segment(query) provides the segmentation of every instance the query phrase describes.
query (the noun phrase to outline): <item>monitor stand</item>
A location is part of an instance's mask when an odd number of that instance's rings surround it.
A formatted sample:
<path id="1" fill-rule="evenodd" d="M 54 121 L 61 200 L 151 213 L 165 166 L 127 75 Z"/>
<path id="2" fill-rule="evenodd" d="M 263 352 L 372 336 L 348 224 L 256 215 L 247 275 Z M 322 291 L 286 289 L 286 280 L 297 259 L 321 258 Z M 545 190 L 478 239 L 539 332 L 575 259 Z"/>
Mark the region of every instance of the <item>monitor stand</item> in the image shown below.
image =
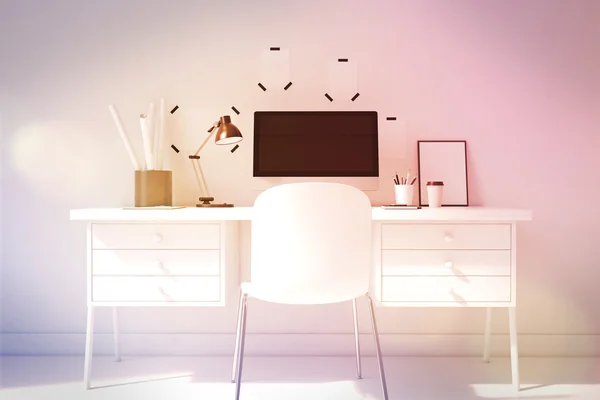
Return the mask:
<path id="1" fill-rule="evenodd" d="M 211 203 L 209 202 L 214 201 L 214 197 L 199 197 L 199 200 L 203 203 L 196 204 L 196 207 L 231 207 L 235 206 L 233 204 L 225 203 Z"/>
<path id="2" fill-rule="evenodd" d="M 283 184 L 303 182 L 323 182 L 344 183 L 355 187 L 363 191 L 375 191 L 379 190 L 379 177 L 252 177 L 252 190 L 263 191 L 271 187 Z"/>

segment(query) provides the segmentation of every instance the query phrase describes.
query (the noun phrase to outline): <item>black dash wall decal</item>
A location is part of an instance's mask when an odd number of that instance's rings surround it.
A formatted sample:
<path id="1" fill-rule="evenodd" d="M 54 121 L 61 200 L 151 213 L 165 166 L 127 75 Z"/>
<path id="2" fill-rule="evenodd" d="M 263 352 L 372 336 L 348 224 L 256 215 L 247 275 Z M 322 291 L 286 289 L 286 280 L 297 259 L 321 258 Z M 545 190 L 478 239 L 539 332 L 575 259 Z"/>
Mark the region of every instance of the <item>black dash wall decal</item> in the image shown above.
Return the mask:
<path id="1" fill-rule="evenodd" d="M 387 117 L 386 120 L 390 121 L 394 121 L 398 118 L 394 117 Z"/>
<path id="2" fill-rule="evenodd" d="M 234 112 L 238 115 L 241 113 L 233 106 L 231 107 Z"/>
<path id="3" fill-rule="evenodd" d="M 179 149 L 174 145 L 172 143 L 171 148 L 177 153 L 179 153 Z"/>
<path id="4" fill-rule="evenodd" d="M 189 157 L 188 155 L 189 159 L 200 159 L 200 156 L 198 155 L 189 155 Z"/>
<path id="5" fill-rule="evenodd" d="M 284 88 L 284 90 L 288 90 L 290 86 L 291 87 L 292 86 L 292 82 L 290 81 Z"/>
<path id="6" fill-rule="evenodd" d="M 236 144 L 231 150 L 231 153 L 235 152 L 239 147 L 240 146 Z"/>
<path id="7" fill-rule="evenodd" d="M 270 51 L 280 51 L 280 47 L 270 47 Z"/>
<path id="8" fill-rule="evenodd" d="M 177 105 L 169 112 L 172 114 L 173 114 L 178 110 L 179 106 Z"/>
<path id="9" fill-rule="evenodd" d="M 338 62 L 347 62 L 350 61 L 346 58 L 340 58 L 339 57 Z"/>
<path id="10" fill-rule="evenodd" d="M 325 93 L 325 97 L 329 100 L 331 101 L 329 102 L 333 102 L 333 98 L 327 93 Z"/>
<path id="11" fill-rule="evenodd" d="M 358 98 L 360 94 L 357 92 L 352 98 L 351 100 L 354 101 Z"/>
<path id="12" fill-rule="evenodd" d="M 264 91 L 268 90 L 266 88 L 263 84 L 259 82 L 258 85 L 263 91 Z"/>

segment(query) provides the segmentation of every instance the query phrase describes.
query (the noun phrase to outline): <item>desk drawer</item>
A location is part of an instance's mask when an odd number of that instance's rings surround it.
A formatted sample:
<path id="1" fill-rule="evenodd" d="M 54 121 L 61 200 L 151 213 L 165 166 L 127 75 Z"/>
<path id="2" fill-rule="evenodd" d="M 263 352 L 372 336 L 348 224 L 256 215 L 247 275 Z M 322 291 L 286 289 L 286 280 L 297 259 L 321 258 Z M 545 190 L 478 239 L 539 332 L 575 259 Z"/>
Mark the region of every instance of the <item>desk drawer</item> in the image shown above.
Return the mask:
<path id="1" fill-rule="evenodd" d="M 399 276 L 460 276 L 464 275 L 507 276 L 511 275 L 511 250 L 382 250 L 382 275 Z"/>
<path id="2" fill-rule="evenodd" d="M 220 225 L 216 223 L 188 224 L 180 224 L 174 223 L 170 224 L 128 223 L 121 224 L 92 224 L 92 248 L 97 249 L 220 249 Z"/>
<path id="3" fill-rule="evenodd" d="M 423 277 L 388 277 L 382 277 L 382 302 L 450 302 L 454 303 L 475 302 L 509 302 L 511 295 L 511 277 L 433 277 L 429 276 Z"/>
<path id="4" fill-rule="evenodd" d="M 511 226 L 506 224 L 401 224 L 383 223 L 381 237 L 383 249 L 511 249 Z"/>
<path id="5" fill-rule="evenodd" d="M 92 251 L 92 275 L 154 275 L 159 276 L 182 275 L 207 275 L 220 276 L 220 250 L 122 250 L 98 249 Z"/>
<path id="6" fill-rule="evenodd" d="M 220 302 L 220 277 L 154 277 L 124 276 L 120 277 L 108 276 L 97 276 L 92 278 L 92 300 L 97 302 Z"/>

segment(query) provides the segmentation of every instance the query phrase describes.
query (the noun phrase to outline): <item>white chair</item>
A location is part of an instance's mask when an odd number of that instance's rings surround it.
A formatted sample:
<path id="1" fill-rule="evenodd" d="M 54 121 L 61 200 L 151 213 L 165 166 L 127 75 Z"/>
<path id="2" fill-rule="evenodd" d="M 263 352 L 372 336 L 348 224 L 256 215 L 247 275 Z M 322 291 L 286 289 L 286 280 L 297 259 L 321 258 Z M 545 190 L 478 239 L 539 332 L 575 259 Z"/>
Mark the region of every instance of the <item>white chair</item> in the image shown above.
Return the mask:
<path id="1" fill-rule="evenodd" d="M 356 299 L 364 295 L 368 300 L 375 343 L 379 372 L 384 399 L 388 399 L 387 389 L 375 316 L 373 302 L 368 292 L 372 259 L 371 250 L 372 211 L 369 199 L 363 192 L 351 186 L 333 183 L 294 183 L 273 187 L 260 194 L 254 203 L 251 233 L 251 282 L 242 283 L 239 307 L 232 377 L 232 382 L 236 382 L 236 400 L 240 393 L 246 327 L 247 303 L 249 297 L 275 303 L 296 304 L 324 304 L 351 301 L 353 306 L 357 375 L 361 378 L 361 365 L 356 306 Z"/>

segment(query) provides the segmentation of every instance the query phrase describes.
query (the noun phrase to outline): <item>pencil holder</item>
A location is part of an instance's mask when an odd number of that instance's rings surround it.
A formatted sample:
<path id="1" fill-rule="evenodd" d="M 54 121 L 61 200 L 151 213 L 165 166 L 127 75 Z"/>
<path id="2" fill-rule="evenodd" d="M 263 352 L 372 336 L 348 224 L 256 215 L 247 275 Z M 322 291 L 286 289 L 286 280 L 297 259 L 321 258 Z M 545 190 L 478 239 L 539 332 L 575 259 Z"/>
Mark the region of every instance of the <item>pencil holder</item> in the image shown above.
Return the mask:
<path id="1" fill-rule="evenodd" d="M 135 170 L 135 196 L 134 207 L 140 207 L 167 206 L 172 206 L 172 171 L 160 170 Z"/>
<path id="2" fill-rule="evenodd" d="M 414 193 L 413 189 L 413 185 L 406 184 L 394 185 L 395 193 L 395 205 L 412 205 Z"/>

